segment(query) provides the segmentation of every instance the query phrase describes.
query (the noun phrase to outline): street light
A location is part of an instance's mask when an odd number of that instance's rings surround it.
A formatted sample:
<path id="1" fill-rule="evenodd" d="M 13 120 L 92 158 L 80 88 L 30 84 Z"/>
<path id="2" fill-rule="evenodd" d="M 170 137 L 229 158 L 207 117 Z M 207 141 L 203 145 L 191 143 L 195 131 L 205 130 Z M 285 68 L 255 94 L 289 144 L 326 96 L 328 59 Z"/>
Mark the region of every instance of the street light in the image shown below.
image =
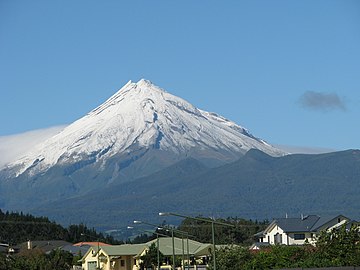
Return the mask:
<path id="1" fill-rule="evenodd" d="M 141 229 L 139 230 L 147 233 L 152 233 L 157 235 L 157 259 L 158 269 L 160 269 L 160 258 L 159 243 L 159 235 L 164 236 L 169 236 L 164 234 L 163 234 L 155 232 L 154 232 L 147 230 L 141 230 Z M 127 226 L 127 229 L 133 229 L 135 228 L 131 226 Z"/>
<path id="2" fill-rule="evenodd" d="M 171 228 L 170 227 L 172 238 L 172 251 L 173 255 L 172 253 L 173 261 L 173 270 L 175 270 L 175 251 L 174 234 L 174 230 Z M 145 224 L 151 226 L 167 229 L 167 228 L 150 223 L 145 222 L 137 220 L 134 220 L 133 223 L 136 224 Z"/>
<path id="3" fill-rule="evenodd" d="M 200 221 L 207 222 L 211 223 L 212 232 L 212 236 L 213 254 L 213 264 L 214 270 L 216 270 L 216 264 L 215 245 L 215 239 L 214 224 L 225 226 L 233 227 L 235 226 L 230 224 L 211 220 L 210 220 L 203 218 L 192 217 L 184 215 L 168 212 L 159 212 L 159 216 L 173 216 L 191 219 Z"/>
<path id="4" fill-rule="evenodd" d="M 182 259 L 184 263 L 184 242 L 183 235 L 186 235 L 187 241 L 187 254 L 188 266 L 187 268 L 189 269 L 190 260 L 189 249 L 189 237 L 191 237 L 195 238 L 195 236 L 183 231 L 175 229 L 171 229 L 176 233 L 178 233 L 182 235 Z M 168 230 L 167 228 L 164 230 Z M 184 266 L 183 268 L 185 268 Z"/>

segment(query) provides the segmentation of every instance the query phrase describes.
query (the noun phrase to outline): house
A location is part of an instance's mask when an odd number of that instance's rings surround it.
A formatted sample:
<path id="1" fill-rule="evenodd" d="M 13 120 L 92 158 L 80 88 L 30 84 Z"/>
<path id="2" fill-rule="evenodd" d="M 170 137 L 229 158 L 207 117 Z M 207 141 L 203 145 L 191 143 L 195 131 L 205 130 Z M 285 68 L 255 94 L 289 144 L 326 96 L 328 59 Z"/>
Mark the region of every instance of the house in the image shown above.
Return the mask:
<path id="1" fill-rule="evenodd" d="M 39 250 L 47 254 L 51 252 L 52 250 L 61 249 L 66 246 L 73 245 L 70 243 L 65 241 L 59 240 L 54 240 L 34 241 L 30 241 L 30 240 L 21 244 L 20 243 L 19 249 L 20 251 L 29 250 L 35 250 L 33 249 Z"/>
<path id="2" fill-rule="evenodd" d="M 98 265 L 105 270 L 115 269 L 120 270 L 132 270 L 137 263 L 137 260 L 133 258 L 142 252 L 145 248 L 144 244 L 136 244 L 132 245 L 128 244 L 123 245 L 103 246 L 94 246 L 90 247 L 86 254 L 82 257 L 82 268 L 85 270 L 93 270 L 97 269 Z"/>
<path id="3" fill-rule="evenodd" d="M 292 245 L 302 245 L 306 243 L 314 244 L 316 241 L 316 236 L 323 230 L 330 230 L 350 222 L 350 219 L 342 215 L 327 217 L 322 217 L 315 215 L 310 215 L 297 218 L 282 218 L 274 219 L 265 230 L 255 235 L 257 242 L 271 245 L 277 244 Z M 254 248 L 258 247 L 260 245 L 254 245 Z"/>
<path id="4" fill-rule="evenodd" d="M 157 239 L 156 239 L 143 244 L 128 244 L 108 246 L 91 246 L 82 259 L 82 268 L 85 270 L 95 270 L 98 265 L 105 270 L 140 270 L 141 258 L 153 243 L 157 246 Z M 211 244 L 204 244 L 196 241 L 178 238 L 174 237 L 174 251 L 176 256 L 183 256 L 183 264 L 187 259 L 187 253 L 191 256 L 193 264 L 195 262 L 205 264 L 208 256 L 211 252 Z M 164 262 L 162 262 L 162 269 L 168 269 L 165 267 L 170 267 L 169 263 L 173 253 L 172 237 L 163 237 L 159 239 L 159 250 L 166 258 Z M 189 253 L 187 247 L 187 246 L 189 246 Z"/>

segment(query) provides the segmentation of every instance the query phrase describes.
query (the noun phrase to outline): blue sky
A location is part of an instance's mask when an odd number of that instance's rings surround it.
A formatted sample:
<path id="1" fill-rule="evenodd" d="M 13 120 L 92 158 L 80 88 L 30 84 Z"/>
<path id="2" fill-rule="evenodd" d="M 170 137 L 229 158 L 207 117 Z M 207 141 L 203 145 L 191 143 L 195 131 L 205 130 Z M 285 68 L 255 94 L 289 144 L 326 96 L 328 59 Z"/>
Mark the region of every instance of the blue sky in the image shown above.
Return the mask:
<path id="1" fill-rule="evenodd" d="M 216 112 L 247 128 L 255 135 L 273 144 L 328 148 L 338 150 L 360 147 L 360 1 L 333 0 L 301 1 L 219 1 L 191 0 L 173 1 L 165 0 L 97 1 L 85 0 L 39 1 L 0 0 L 0 136 L 71 123 L 104 101 L 130 80 L 148 79 L 175 95 L 182 97 L 201 109 Z"/>

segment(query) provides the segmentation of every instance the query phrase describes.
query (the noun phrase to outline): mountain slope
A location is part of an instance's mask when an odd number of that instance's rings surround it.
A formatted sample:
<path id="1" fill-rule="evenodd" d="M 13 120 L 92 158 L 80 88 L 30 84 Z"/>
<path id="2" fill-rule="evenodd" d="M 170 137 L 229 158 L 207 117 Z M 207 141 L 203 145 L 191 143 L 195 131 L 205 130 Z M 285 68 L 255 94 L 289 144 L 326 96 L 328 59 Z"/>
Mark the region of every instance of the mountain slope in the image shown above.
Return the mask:
<path id="1" fill-rule="evenodd" d="M 39 144 L 18 160 L 6 166 L 0 173 L 1 197 L 0 206 L 12 209 L 24 209 L 66 198 L 83 195 L 94 190 L 99 190 L 118 183 L 124 183 L 150 174 L 190 157 L 198 160 L 211 167 L 218 166 L 235 160 L 242 156 L 250 149 L 255 148 L 274 156 L 283 155 L 284 153 L 252 135 L 244 128 L 216 114 L 198 109 L 186 101 L 169 93 L 146 80 L 141 80 L 137 83 L 129 82 L 105 102 L 82 118 L 69 125 L 56 135 Z"/>
<path id="2" fill-rule="evenodd" d="M 78 219 L 94 226 L 109 229 L 119 228 L 130 223 L 135 219 L 159 222 L 158 212 L 175 212 L 193 215 L 199 214 L 224 217 L 231 216 L 236 216 L 255 219 L 273 218 L 288 215 L 292 216 L 304 214 L 318 214 L 324 216 L 341 213 L 355 219 L 359 219 L 360 202 L 358 198 L 360 193 L 360 150 L 354 150 L 314 155 L 289 155 L 281 157 L 272 157 L 257 150 L 250 150 L 245 156 L 234 162 L 217 168 L 206 168 L 195 160 L 189 160 L 183 161 L 157 173 L 137 180 L 133 182 L 115 186 L 80 197 L 40 207 L 37 213 L 44 215 L 54 215 L 53 209 L 57 209 L 55 216 L 62 217 L 62 222 L 66 223 Z"/>
<path id="3" fill-rule="evenodd" d="M 131 153 L 135 151 L 144 151 L 150 149 L 159 149 L 185 156 L 191 156 L 224 160 L 232 160 L 252 148 L 256 148 L 272 155 L 280 155 L 284 153 L 249 134 L 247 130 L 216 114 L 200 110 L 184 100 L 170 94 L 146 80 L 141 80 L 137 83 L 129 82 L 108 100 L 85 116 L 67 127 L 61 132 L 38 146 L 21 159 L 8 166 L 15 168 L 15 175 L 18 176 L 26 171 L 31 175 L 45 171 L 56 164 L 76 163 L 85 159 L 103 160 L 119 153 Z"/>

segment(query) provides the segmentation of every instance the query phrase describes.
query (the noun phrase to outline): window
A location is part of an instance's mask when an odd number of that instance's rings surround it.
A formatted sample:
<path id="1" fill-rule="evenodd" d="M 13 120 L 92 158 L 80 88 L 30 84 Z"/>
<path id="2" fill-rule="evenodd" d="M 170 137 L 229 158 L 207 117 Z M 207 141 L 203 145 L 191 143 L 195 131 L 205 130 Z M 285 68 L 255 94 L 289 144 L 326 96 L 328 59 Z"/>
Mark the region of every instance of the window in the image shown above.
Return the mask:
<path id="1" fill-rule="evenodd" d="M 87 268 L 90 270 L 96 270 L 97 266 L 97 262 L 95 261 L 91 261 L 87 263 Z"/>
<path id="2" fill-rule="evenodd" d="M 120 260 L 120 266 L 123 267 L 125 266 L 125 260 Z"/>
<path id="3" fill-rule="evenodd" d="M 304 240 L 305 238 L 305 234 L 294 234 L 294 239 L 297 240 Z"/>

